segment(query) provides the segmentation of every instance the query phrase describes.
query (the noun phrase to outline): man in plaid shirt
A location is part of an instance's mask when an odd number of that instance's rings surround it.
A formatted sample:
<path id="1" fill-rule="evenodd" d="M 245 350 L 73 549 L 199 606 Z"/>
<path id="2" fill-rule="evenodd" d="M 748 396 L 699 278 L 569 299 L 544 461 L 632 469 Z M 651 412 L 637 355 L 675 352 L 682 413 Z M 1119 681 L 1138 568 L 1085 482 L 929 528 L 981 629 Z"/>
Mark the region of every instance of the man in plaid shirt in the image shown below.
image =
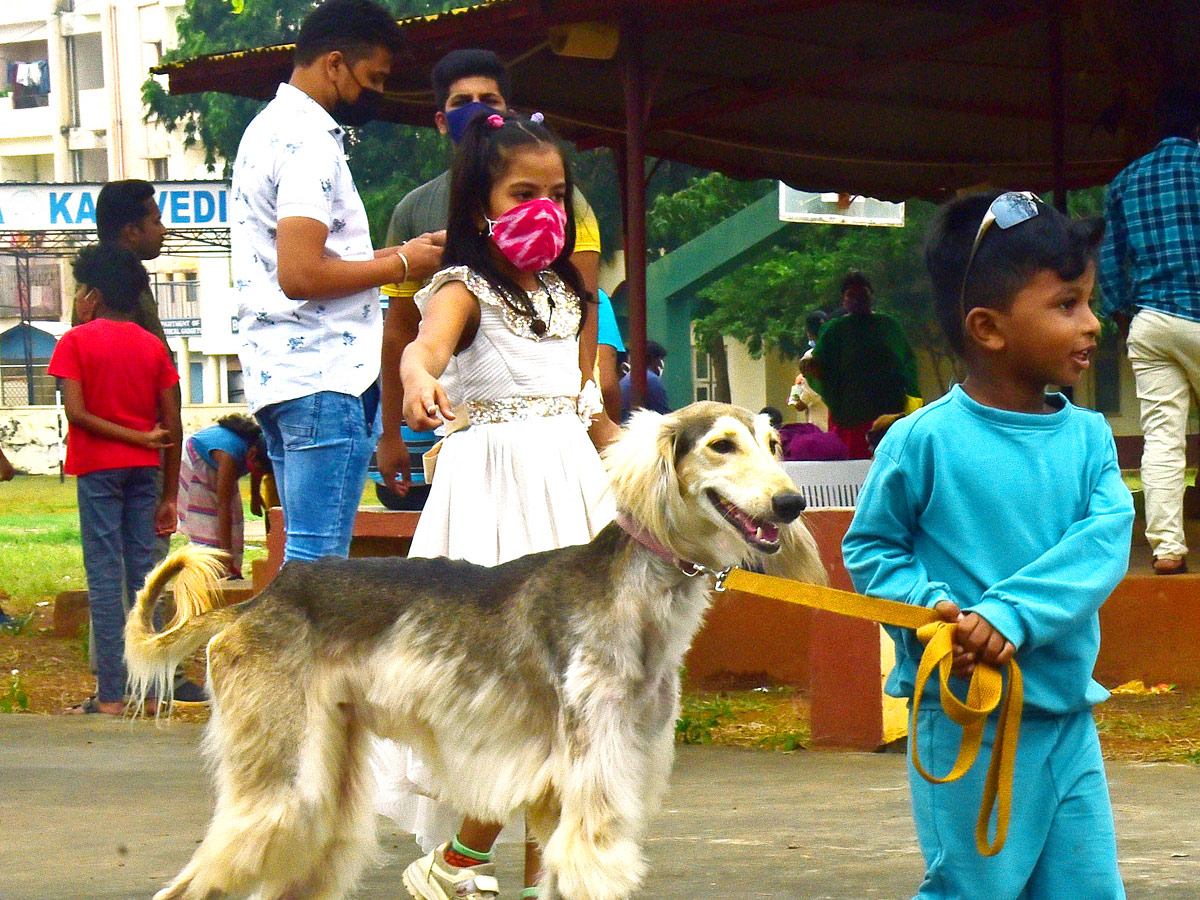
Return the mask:
<path id="1" fill-rule="evenodd" d="M 1187 549 L 1183 527 L 1183 496 L 1185 484 L 1185 442 L 1191 391 L 1200 396 L 1200 127 L 1200 94 L 1183 88 L 1167 88 L 1159 102 L 1163 138 L 1153 150 L 1124 169 L 1110 185 L 1105 202 L 1107 233 L 1100 250 L 1099 280 L 1103 295 L 1101 311 L 1121 327 L 1135 376 L 1145 443 L 1141 470 L 1146 502 L 1146 535 L 1152 551 L 1155 573 L 1165 575 L 1186 572 Z"/>

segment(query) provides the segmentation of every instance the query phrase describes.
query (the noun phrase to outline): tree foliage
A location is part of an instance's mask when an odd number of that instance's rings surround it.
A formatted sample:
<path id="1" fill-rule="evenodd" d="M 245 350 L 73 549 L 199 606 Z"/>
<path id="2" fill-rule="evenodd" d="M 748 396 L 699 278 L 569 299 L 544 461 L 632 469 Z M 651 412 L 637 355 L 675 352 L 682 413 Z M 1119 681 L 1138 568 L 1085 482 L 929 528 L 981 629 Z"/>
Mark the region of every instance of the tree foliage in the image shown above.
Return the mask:
<path id="1" fill-rule="evenodd" d="M 742 341 L 756 357 L 768 349 L 797 358 L 806 348 L 804 321 L 817 308 L 835 315 L 841 312 L 837 286 L 850 268 L 862 269 L 876 287 L 876 308 L 898 318 L 913 343 L 948 361 L 948 350 L 936 328 L 920 251 L 932 206 L 918 201 L 907 204 L 905 228 L 800 224 L 788 226 L 773 245 L 758 252 L 733 271 L 700 292 L 694 326 L 699 344 L 711 346 L 723 336 Z M 648 232 L 652 258 L 673 250 L 774 190 L 774 181 L 736 181 L 714 172 L 697 178 L 680 191 L 657 198 L 648 217 Z"/>

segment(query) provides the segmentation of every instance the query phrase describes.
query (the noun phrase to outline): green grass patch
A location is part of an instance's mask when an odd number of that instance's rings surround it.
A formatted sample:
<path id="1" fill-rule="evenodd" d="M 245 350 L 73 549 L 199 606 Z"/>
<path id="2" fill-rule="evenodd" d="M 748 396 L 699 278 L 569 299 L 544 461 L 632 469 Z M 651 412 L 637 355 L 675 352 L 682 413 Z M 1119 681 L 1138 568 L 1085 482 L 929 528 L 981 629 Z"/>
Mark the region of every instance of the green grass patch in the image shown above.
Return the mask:
<path id="1" fill-rule="evenodd" d="M 61 484 L 56 476 L 20 476 L 0 486 L 0 591 L 9 596 L 3 603 L 4 611 L 12 615 L 27 615 L 36 603 L 51 600 L 62 591 L 86 589 L 74 478 L 68 477 Z M 265 547 L 250 543 L 245 550 L 244 570 L 248 576 L 250 561 L 266 556 Z M 248 507 L 248 479 L 243 479 L 243 499 L 247 521 L 252 521 Z M 187 541 L 179 534 L 172 537 L 172 550 Z"/>

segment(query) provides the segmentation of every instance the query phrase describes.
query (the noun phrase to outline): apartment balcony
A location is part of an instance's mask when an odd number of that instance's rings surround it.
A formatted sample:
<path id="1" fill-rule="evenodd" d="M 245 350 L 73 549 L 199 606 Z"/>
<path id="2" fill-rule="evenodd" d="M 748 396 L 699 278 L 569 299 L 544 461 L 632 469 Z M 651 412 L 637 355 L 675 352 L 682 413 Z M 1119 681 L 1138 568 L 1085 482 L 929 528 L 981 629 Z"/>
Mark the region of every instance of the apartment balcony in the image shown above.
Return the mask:
<path id="1" fill-rule="evenodd" d="M 11 95 L 0 98 L 0 140 L 27 140 L 41 138 L 51 140 L 57 129 L 55 114 L 56 105 L 52 93 L 49 105 L 18 109 L 13 108 Z M 104 108 L 107 111 L 107 101 Z"/>
<path id="2" fill-rule="evenodd" d="M 154 283 L 153 288 L 157 301 L 159 317 L 168 336 L 197 336 L 201 334 L 201 315 L 199 295 L 199 282 L 193 279 L 159 281 Z"/>

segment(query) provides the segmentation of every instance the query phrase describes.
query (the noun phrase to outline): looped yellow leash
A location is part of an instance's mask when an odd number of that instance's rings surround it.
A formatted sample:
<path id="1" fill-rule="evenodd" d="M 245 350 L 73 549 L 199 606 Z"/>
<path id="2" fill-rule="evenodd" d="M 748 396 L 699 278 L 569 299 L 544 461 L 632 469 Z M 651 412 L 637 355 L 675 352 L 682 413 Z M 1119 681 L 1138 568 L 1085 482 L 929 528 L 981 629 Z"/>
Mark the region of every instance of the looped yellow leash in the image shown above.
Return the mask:
<path id="1" fill-rule="evenodd" d="M 959 701 L 949 689 L 955 625 L 941 619 L 934 610 L 780 578 L 734 569 L 719 580 L 718 589 L 738 591 L 915 630 L 925 648 L 918 667 L 910 716 L 910 740 L 913 766 L 922 777 L 935 784 L 957 780 L 971 768 L 979 753 L 988 716 L 999 707 L 1000 713 L 976 828 L 976 847 L 983 856 L 998 854 L 1005 843 L 1011 808 L 1013 774 L 1023 701 L 1022 673 L 1014 660 L 1007 663 L 1008 688 L 1005 692 L 1003 673 L 989 665 L 977 665 L 969 682 L 966 703 Z M 917 716 L 924 691 L 936 668 L 940 684 L 940 700 L 944 713 L 964 730 L 955 765 L 943 776 L 930 775 L 920 761 L 916 736 Z M 993 808 L 998 813 L 995 840 L 988 841 L 989 824 Z"/>

